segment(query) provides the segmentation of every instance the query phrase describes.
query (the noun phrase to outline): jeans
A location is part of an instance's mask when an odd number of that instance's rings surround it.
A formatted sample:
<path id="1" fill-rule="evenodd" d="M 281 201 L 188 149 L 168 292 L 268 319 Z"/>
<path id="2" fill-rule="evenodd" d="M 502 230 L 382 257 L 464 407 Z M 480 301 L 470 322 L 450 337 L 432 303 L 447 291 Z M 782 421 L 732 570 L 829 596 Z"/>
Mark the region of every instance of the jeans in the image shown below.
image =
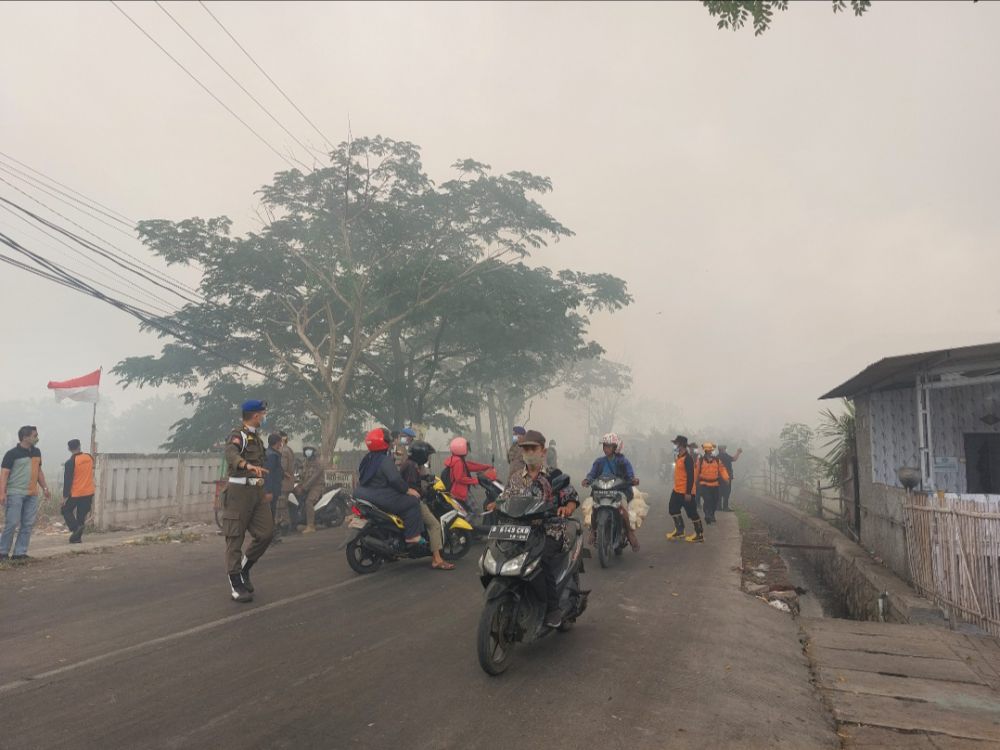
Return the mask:
<path id="1" fill-rule="evenodd" d="M 13 555 L 23 555 L 27 554 L 31 534 L 39 507 L 39 497 L 35 495 L 18 495 L 8 494 L 6 504 L 5 525 L 0 540 L 0 554 L 8 555 L 16 528 L 17 535 Z"/>

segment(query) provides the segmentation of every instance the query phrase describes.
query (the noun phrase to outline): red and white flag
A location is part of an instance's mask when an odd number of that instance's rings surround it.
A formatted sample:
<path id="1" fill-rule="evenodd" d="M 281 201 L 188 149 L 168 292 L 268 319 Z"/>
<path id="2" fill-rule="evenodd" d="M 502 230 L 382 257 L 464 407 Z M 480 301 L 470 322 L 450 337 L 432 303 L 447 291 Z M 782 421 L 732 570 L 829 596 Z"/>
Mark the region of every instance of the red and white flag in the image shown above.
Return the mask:
<path id="1" fill-rule="evenodd" d="M 46 385 L 49 389 L 53 390 L 57 401 L 67 399 L 83 402 L 98 402 L 98 392 L 101 374 L 100 369 L 87 375 L 61 382 L 51 381 Z"/>

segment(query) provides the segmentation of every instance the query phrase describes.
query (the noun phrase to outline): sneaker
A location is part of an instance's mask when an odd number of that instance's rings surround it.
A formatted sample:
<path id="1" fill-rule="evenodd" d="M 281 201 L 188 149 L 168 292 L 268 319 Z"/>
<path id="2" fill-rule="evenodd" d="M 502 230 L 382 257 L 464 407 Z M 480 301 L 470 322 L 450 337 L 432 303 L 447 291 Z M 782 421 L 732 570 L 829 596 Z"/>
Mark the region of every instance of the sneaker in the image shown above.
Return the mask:
<path id="1" fill-rule="evenodd" d="M 69 543 L 74 544 L 82 542 L 81 541 L 82 536 L 84 528 L 81 526 L 71 533 L 69 539 Z"/>
<path id="2" fill-rule="evenodd" d="M 253 595 L 247 589 L 240 574 L 230 574 L 229 579 L 231 590 L 231 597 L 233 601 L 244 603 L 253 601 Z"/>
<path id="3" fill-rule="evenodd" d="M 556 628 L 560 627 L 563 621 L 561 610 L 557 610 L 552 612 L 547 613 L 544 622 L 545 626 L 551 628 Z"/>
<path id="4" fill-rule="evenodd" d="M 253 593 L 255 589 L 251 582 L 250 575 L 250 569 L 253 564 L 249 562 L 245 554 L 242 558 L 241 567 L 241 575 L 244 588 L 249 592 Z"/>
<path id="5" fill-rule="evenodd" d="M 13 561 L 22 562 L 28 562 L 31 558 L 26 554 L 16 554 L 9 558 Z"/>

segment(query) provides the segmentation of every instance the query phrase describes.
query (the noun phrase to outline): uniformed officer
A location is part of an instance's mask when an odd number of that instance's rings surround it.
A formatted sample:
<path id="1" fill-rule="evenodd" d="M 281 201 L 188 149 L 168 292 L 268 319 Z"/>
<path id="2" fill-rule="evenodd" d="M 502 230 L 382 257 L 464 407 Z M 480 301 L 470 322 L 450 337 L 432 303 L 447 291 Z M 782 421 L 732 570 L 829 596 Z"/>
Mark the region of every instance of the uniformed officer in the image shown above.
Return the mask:
<path id="1" fill-rule="evenodd" d="M 234 430 L 227 440 L 225 455 L 228 471 L 228 479 L 222 516 L 222 528 L 226 541 L 226 561 L 232 599 L 239 602 L 252 602 L 254 588 L 250 579 L 250 569 L 266 550 L 273 537 L 274 523 L 269 504 L 265 502 L 264 476 L 268 472 L 263 467 L 266 449 L 261 429 L 266 416 L 267 403 L 259 400 L 247 400 L 242 405 L 242 426 Z M 245 554 L 242 550 L 245 534 L 249 531 L 252 541 Z"/>

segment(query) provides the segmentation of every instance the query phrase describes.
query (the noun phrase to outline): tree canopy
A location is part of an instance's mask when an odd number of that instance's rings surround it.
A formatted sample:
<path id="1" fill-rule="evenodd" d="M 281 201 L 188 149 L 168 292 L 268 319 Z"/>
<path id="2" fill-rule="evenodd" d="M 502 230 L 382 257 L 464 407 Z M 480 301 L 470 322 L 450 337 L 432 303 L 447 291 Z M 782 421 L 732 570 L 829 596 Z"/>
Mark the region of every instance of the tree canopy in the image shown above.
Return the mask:
<path id="1" fill-rule="evenodd" d="M 396 427 L 410 421 L 453 429 L 482 406 L 484 390 L 499 394 L 530 388 L 551 388 L 571 363 L 603 354 L 601 347 L 586 337 L 590 313 L 617 309 L 631 301 L 624 281 L 606 274 L 587 274 L 527 266 L 528 255 L 571 233 L 536 200 L 551 190 L 550 180 L 522 171 L 494 174 L 488 165 L 468 159 L 454 163 L 455 177 L 437 185 L 425 173 L 416 145 L 375 136 L 341 144 L 331 155 L 330 165 L 308 173 L 290 169 L 259 190 L 267 220 L 261 229 L 234 237 L 228 217 L 140 221 L 139 238 L 167 262 L 192 266 L 201 270 L 200 300 L 157 322 L 176 333 L 157 356 L 127 357 L 113 371 L 125 385 L 181 385 L 196 414 L 175 424 L 168 448 L 208 448 L 232 422 L 235 405 L 248 393 L 268 399 L 281 427 L 316 435 L 328 456 L 344 429 L 355 429 L 371 418 Z"/>
<path id="2" fill-rule="evenodd" d="M 703 0 L 703 4 L 711 16 L 718 18 L 717 25 L 719 29 L 741 30 L 750 20 L 755 36 L 759 36 L 770 28 L 775 11 L 787 11 L 789 4 L 788 0 Z M 871 6 L 871 0 L 836 0 L 832 0 L 832 8 L 835 13 L 847 11 L 848 4 L 856 16 L 862 16 Z"/>

